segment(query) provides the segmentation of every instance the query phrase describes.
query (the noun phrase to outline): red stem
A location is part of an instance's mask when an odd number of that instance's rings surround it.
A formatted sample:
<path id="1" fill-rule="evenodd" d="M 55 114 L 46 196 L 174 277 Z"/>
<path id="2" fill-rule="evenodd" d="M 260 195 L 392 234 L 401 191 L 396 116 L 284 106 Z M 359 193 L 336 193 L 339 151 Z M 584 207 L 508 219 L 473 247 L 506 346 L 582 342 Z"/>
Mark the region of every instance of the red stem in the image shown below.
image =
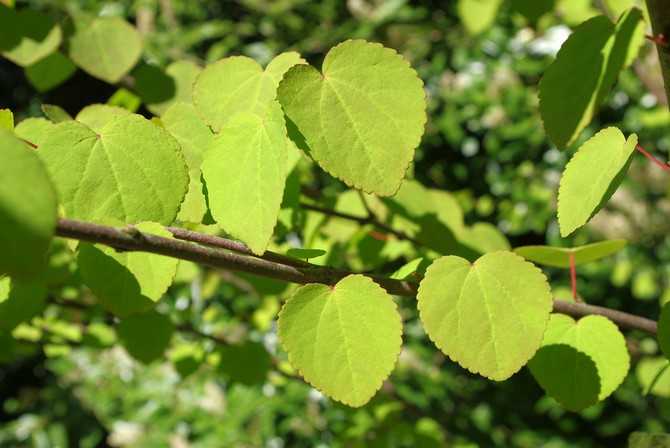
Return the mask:
<path id="1" fill-rule="evenodd" d="M 572 292 L 574 300 L 577 301 L 576 275 L 576 272 L 574 256 L 574 252 L 570 251 L 569 254 L 570 261 L 571 279 Z"/>
<path id="2" fill-rule="evenodd" d="M 649 158 L 650 160 L 659 166 L 668 171 L 670 171 L 670 166 L 667 165 L 658 160 L 651 155 L 641 147 L 638 144 L 635 148 Z"/>

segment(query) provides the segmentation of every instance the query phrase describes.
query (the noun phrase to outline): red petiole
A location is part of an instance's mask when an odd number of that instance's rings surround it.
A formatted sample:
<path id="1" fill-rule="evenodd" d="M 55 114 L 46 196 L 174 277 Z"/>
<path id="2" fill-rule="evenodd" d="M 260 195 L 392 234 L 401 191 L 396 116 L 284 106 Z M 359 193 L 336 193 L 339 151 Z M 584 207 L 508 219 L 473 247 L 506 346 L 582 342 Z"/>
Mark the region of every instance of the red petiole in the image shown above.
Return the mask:
<path id="1" fill-rule="evenodd" d="M 660 161 L 655 158 L 641 147 L 638 144 L 635 148 L 649 158 L 650 160 L 659 166 L 668 171 L 670 171 L 670 166 L 667 165 Z"/>

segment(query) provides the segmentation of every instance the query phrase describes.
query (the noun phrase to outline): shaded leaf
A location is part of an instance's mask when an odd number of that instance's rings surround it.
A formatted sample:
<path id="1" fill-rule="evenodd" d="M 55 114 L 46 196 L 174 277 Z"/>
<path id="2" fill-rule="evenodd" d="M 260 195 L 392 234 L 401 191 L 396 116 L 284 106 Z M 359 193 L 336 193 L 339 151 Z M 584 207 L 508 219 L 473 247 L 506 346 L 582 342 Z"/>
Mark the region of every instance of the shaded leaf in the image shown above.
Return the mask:
<path id="1" fill-rule="evenodd" d="M 599 242 L 572 248 L 564 248 L 545 246 L 523 246 L 513 249 L 517 254 L 532 262 L 552 266 L 565 268 L 570 267 L 570 253 L 574 253 L 574 260 L 575 266 L 591 261 L 606 257 L 619 251 L 626 245 L 626 240 L 620 239 Z"/>

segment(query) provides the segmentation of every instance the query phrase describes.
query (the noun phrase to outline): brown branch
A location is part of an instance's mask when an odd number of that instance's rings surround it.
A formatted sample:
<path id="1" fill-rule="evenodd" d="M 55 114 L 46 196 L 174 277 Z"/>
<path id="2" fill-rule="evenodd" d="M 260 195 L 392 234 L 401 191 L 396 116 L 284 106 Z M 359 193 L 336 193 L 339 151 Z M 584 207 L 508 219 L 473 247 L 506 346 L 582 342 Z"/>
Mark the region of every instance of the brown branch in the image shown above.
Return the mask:
<path id="1" fill-rule="evenodd" d="M 661 43 L 656 43 L 656 47 L 659 55 L 660 65 L 664 81 L 666 97 L 670 103 L 670 45 L 667 45 L 670 35 L 670 11 L 667 0 L 646 0 L 647 7 L 651 21 L 653 36 Z"/>
<path id="2" fill-rule="evenodd" d="M 354 273 L 346 270 L 312 265 L 305 267 L 288 266 L 279 263 L 233 253 L 221 249 L 202 246 L 138 231 L 134 229 L 130 231 L 119 228 L 67 219 L 58 219 L 55 235 L 62 237 L 103 244 L 122 250 L 149 252 L 186 260 L 209 266 L 256 275 L 299 284 L 318 283 L 333 285 L 343 278 Z M 656 322 L 649 319 L 612 309 L 585 304 L 554 301 L 554 311 L 576 317 L 594 314 L 605 316 L 620 326 L 656 336 Z M 365 274 L 393 295 L 415 298 L 418 290 L 418 283 Z"/>

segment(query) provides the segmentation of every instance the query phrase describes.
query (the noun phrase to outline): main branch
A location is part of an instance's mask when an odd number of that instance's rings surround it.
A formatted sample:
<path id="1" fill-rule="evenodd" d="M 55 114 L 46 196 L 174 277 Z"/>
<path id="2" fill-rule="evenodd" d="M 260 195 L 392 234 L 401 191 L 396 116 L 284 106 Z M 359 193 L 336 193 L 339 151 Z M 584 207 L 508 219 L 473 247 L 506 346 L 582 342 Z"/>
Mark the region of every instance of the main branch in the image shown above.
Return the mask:
<path id="1" fill-rule="evenodd" d="M 148 252 L 190 261 L 200 264 L 299 284 L 316 283 L 334 285 L 340 280 L 353 272 L 338 268 L 319 266 L 304 262 L 297 263 L 293 260 L 278 254 L 273 254 L 265 259 L 254 256 L 245 246 L 233 241 L 194 232 L 185 233 L 178 229 L 168 228 L 175 236 L 217 246 L 211 247 L 180 240 L 167 238 L 139 231 L 131 226 L 120 228 L 61 218 L 57 221 L 56 235 L 88 242 L 105 244 L 119 250 Z M 609 308 L 554 300 L 554 311 L 576 317 L 581 317 L 594 314 L 603 315 L 622 327 L 641 331 L 652 336 L 656 336 L 657 326 L 655 321 Z M 418 283 L 393 279 L 381 276 L 365 274 L 381 286 L 390 294 L 398 296 L 415 298 L 418 290 Z"/>

